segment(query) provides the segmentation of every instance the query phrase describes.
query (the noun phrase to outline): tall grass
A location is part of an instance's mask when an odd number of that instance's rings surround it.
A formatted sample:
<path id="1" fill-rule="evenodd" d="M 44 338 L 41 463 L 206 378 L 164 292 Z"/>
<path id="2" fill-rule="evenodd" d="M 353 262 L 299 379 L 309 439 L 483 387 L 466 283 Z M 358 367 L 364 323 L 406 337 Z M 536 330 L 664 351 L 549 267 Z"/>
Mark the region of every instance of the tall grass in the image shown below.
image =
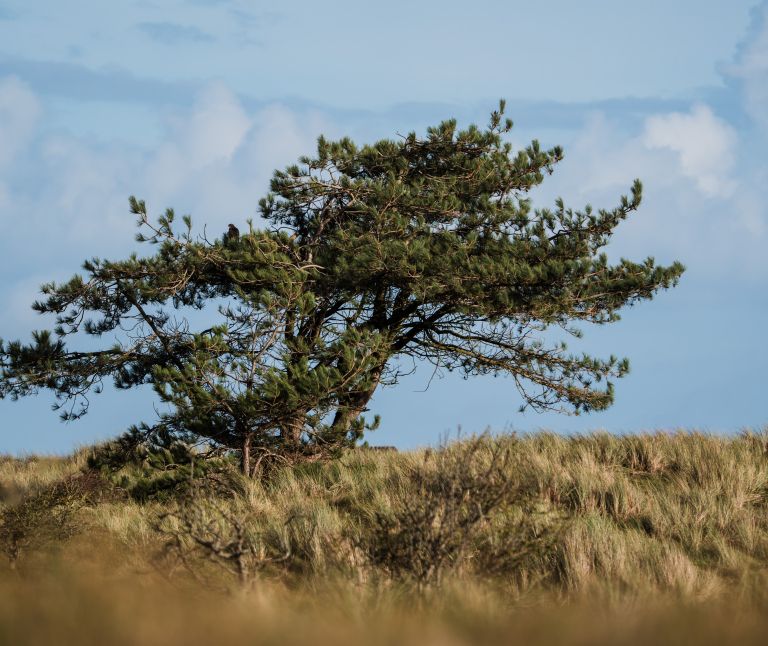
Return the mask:
<path id="1" fill-rule="evenodd" d="M 110 643 L 298 643 L 310 639 L 318 643 L 488 643 L 639 643 L 656 632 L 656 641 L 714 643 L 737 639 L 758 644 L 768 623 L 768 431 L 725 437 L 683 432 L 625 436 L 605 434 L 565 437 L 546 433 L 465 440 L 440 449 L 402 453 L 356 450 L 336 461 L 276 468 L 257 481 L 243 479 L 223 464 L 201 476 L 167 465 L 161 475 L 168 488 L 146 487 L 146 480 L 158 477 L 145 463 L 134 463 L 65 491 L 80 495 L 79 504 L 49 495 L 62 482 L 81 482 L 88 459 L 87 450 L 67 459 L 0 459 L 0 540 L 13 522 L 26 522 L 19 532 L 40 531 L 45 540 L 23 542 L 11 569 L 0 572 L 0 643 L 103 643 L 107 633 Z M 42 501 L 68 520 L 66 534 L 46 533 L 40 514 L 19 514 Z"/>

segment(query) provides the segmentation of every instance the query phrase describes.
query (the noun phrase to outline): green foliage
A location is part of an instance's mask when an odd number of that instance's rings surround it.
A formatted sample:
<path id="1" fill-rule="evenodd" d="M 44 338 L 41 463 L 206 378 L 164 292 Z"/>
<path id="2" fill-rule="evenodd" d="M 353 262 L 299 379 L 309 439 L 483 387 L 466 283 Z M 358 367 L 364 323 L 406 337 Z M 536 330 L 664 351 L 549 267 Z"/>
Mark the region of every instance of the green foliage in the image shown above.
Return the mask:
<path id="1" fill-rule="evenodd" d="M 618 224 L 639 207 L 642 187 L 637 180 L 616 208 L 572 210 L 559 199 L 553 209 L 533 209 L 527 195 L 562 158 L 561 149 L 542 150 L 536 141 L 516 153 L 505 139 L 512 123 L 503 119 L 503 102 L 484 130 L 473 125 L 462 131 L 452 119 L 428 130 L 424 139 L 414 134 L 359 147 L 346 138 L 333 143 L 320 138 L 316 155 L 273 175 L 270 192 L 259 204 L 267 228 L 211 241 L 193 236 L 191 219 L 184 215 L 182 231 L 175 230 L 175 213 L 170 208 L 152 224 L 144 202 L 131 197 L 130 206 L 140 225 L 139 241 L 157 245 L 155 255 L 115 262 L 93 258 L 82 265 L 87 276 L 42 286 L 46 298 L 33 308 L 58 316 L 54 332 L 36 332 L 30 345 L 15 342 L 0 344 L 0 395 L 14 398 L 49 388 L 58 396 L 66 420 L 87 412 L 88 396 L 110 378 L 119 389 L 151 383 L 159 399 L 170 406 L 155 428 L 173 436 L 204 438 L 215 445 L 242 452 L 242 472 L 251 474 L 264 456 L 313 457 L 338 454 L 378 425 L 363 418 L 376 387 L 395 384 L 408 360 L 420 360 L 470 376 L 493 373 L 512 376 L 526 407 L 582 412 L 605 409 L 613 401 L 612 379 L 627 374 L 628 361 L 569 354 L 564 343 L 548 343 L 553 329 L 580 337 L 579 323 L 605 324 L 619 319 L 618 311 L 675 284 L 684 270 L 678 262 L 662 268 L 651 259 L 610 264 L 602 251 Z M 112 340 L 99 350 L 72 350 L 70 338 L 82 333 Z M 194 330 L 189 315 L 205 309 L 219 313 L 209 326 Z"/>
<path id="2" fill-rule="evenodd" d="M 88 457 L 87 469 L 100 473 L 121 491 L 125 492 L 130 498 L 139 502 L 173 500 L 198 486 L 201 481 L 226 475 L 233 467 L 231 456 L 209 455 L 197 450 L 192 446 L 167 433 L 134 429 L 112 441 L 96 447 Z"/>

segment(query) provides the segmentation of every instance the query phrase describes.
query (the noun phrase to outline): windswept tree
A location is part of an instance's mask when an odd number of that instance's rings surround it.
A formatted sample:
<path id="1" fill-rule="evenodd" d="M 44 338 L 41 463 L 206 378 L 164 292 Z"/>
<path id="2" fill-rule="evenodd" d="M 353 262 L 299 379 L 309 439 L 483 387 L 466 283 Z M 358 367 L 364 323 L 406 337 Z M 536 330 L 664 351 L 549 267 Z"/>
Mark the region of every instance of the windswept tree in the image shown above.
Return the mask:
<path id="1" fill-rule="evenodd" d="M 612 381 L 628 372 L 628 361 L 569 354 L 564 343 L 551 341 L 557 328 L 579 337 L 579 322 L 602 324 L 619 320 L 618 310 L 675 284 L 684 270 L 680 263 L 657 267 L 653 260 L 609 262 L 601 251 L 616 228 L 641 202 L 639 180 L 613 210 L 571 210 L 559 199 L 552 209 L 534 210 L 527 195 L 562 158 L 561 149 L 541 150 L 537 141 L 516 153 L 504 139 L 513 124 L 503 118 L 503 102 L 485 130 L 474 126 L 459 131 L 452 119 L 428 130 L 424 139 L 414 134 L 361 147 L 346 139 L 331 143 L 320 137 L 316 155 L 273 175 L 270 192 L 259 205 L 265 228 L 226 234 L 214 242 L 193 234 L 189 216 L 179 231 L 171 209 L 153 223 L 142 200 L 129 200 L 140 227 L 139 241 L 157 244 L 156 254 L 116 262 L 90 259 L 69 283 L 43 285 L 45 299 L 33 305 L 38 312 L 57 315 L 55 330 L 34 333 L 32 343 L 3 343 L 1 350 L 0 396 L 16 398 L 48 388 L 56 394 L 66 420 L 87 412 L 89 395 L 110 378 L 119 389 L 150 383 L 170 411 L 146 429 L 199 438 L 242 451 L 244 472 L 249 472 L 256 451 L 298 455 L 321 455 L 357 440 L 367 426 L 363 415 L 377 387 L 394 383 L 410 358 L 469 375 L 509 374 L 522 396 L 523 406 L 579 412 L 605 409 L 613 400 Z M 71 346 L 81 333 L 109 339 L 100 350 L 79 350 Z"/>

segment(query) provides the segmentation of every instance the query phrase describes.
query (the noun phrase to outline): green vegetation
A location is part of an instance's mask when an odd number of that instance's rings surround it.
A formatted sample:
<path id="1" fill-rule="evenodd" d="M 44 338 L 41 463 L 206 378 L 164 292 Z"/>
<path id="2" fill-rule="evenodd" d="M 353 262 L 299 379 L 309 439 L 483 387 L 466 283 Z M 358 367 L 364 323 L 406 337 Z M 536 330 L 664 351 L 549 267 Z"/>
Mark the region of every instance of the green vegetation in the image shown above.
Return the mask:
<path id="1" fill-rule="evenodd" d="M 6 558 L 0 574 L 0 643 L 26 644 L 279 643 L 509 643 L 532 644 L 583 643 L 762 643 L 768 623 L 768 430 L 730 438 L 680 433 L 620 437 L 604 434 L 565 438 L 551 434 L 472 438 L 439 449 L 400 453 L 350 448 L 338 460 L 264 465 L 256 479 L 240 475 L 236 455 L 224 454 L 197 467 L 195 452 L 178 445 L 133 448 L 122 466 L 113 459 L 116 445 L 81 451 L 69 458 L 0 459 L 0 546 Z"/>
<path id="2" fill-rule="evenodd" d="M 65 283 L 43 285 L 44 299 L 33 306 L 37 312 L 57 316 L 54 330 L 35 332 L 31 343 L 0 342 L 0 397 L 18 398 L 49 388 L 58 398 L 65 420 L 85 414 L 90 397 L 108 380 L 123 389 L 150 383 L 168 411 L 145 434 L 202 439 L 241 453 L 241 470 L 249 476 L 265 458 L 334 456 L 377 426 L 363 417 L 376 388 L 391 385 L 418 360 L 468 376 L 490 374 L 510 375 L 526 406 L 577 412 L 605 409 L 613 400 L 612 380 L 627 374 L 628 361 L 614 357 L 603 359 L 570 353 L 560 337 L 581 336 L 580 324 L 603 324 L 618 321 L 619 311 L 678 283 L 683 265 L 657 266 L 652 258 L 610 264 L 603 250 L 619 224 L 638 208 L 642 194 L 639 180 L 615 208 L 572 210 L 558 199 L 553 209 L 533 209 L 528 194 L 563 158 L 561 149 L 541 150 L 537 141 L 516 152 L 505 139 L 513 124 L 503 118 L 503 102 L 486 127 L 458 130 L 455 120 L 445 121 L 420 138 L 416 134 L 359 147 L 346 138 L 333 143 L 320 138 L 316 155 L 273 175 L 270 194 L 259 203 L 266 228 L 241 233 L 233 224 L 220 240 L 194 236 L 188 215 L 180 231 L 170 209 L 153 223 L 144 202 L 131 197 L 131 211 L 138 217 L 139 241 L 157 244 L 156 254 L 114 262 L 96 258 L 84 262 L 84 272 Z"/>

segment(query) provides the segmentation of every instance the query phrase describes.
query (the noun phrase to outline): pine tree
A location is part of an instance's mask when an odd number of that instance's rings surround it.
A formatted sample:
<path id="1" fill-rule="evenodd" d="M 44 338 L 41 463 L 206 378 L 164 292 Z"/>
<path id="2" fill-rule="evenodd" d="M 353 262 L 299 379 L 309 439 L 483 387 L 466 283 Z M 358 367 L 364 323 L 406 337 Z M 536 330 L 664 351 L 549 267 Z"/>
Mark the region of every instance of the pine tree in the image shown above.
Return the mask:
<path id="1" fill-rule="evenodd" d="M 459 131 L 453 119 L 429 129 L 423 139 L 414 135 L 359 147 L 347 138 L 332 143 L 320 137 L 316 155 L 275 173 L 259 209 L 267 227 L 211 240 L 194 236 L 189 216 L 179 232 L 172 209 L 152 223 L 143 201 L 130 198 L 131 211 L 138 217 L 139 241 L 158 244 L 156 254 L 114 262 L 92 258 L 83 265 L 86 276 L 42 286 L 46 299 L 33 305 L 38 312 L 58 315 L 55 330 L 33 333 L 33 342 L 0 344 L 0 397 L 20 397 L 46 388 L 55 392 L 66 420 L 86 413 L 89 395 L 110 377 L 119 389 L 149 383 L 170 409 L 150 430 L 201 438 L 243 452 L 243 471 L 250 472 L 255 452 L 298 455 L 326 454 L 359 439 L 367 426 L 363 416 L 376 387 L 395 384 L 405 357 L 471 376 L 489 373 L 511 375 L 526 407 L 581 412 L 604 409 L 614 400 L 611 380 L 627 373 L 628 361 L 569 354 L 565 344 L 548 342 L 556 328 L 580 337 L 579 322 L 602 324 L 619 320 L 618 310 L 676 284 L 684 269 L 679 263 L 657 267 L 652 258 L 610 264 L 602 251 L 618 224 L 641 204 L 641 185 L 638 180 L 614 210 L 572 210 L 559 199 L 553 209 L 533 209 L 527 195 L 562 158 L 561 148 L 542 150 L 537 141 L 517 152 L 503 139 L 513 125 L 503 118 L 503 101 L 485 129 L 472 126 Z M 114 339 L 111 344 L 98 350 L 70 350 L 69 339 L 78 333 Z M 194 330 L 188 313 L 203 309 L 214 324 Z"/>

